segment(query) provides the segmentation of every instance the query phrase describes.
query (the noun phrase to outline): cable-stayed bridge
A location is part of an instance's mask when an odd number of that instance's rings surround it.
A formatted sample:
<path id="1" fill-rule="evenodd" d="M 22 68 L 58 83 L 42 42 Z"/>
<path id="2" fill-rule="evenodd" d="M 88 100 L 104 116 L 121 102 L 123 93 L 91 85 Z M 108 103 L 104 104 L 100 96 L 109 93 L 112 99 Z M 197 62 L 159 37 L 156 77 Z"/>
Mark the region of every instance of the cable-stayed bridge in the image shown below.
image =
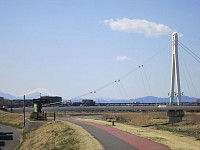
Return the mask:
<path id="1" fill-rule="evenodd" d="M 172 38 L 172 59 L 171 76 L 170 91 L 168 94 L 170 99 L 168 103 L 164 105 L 163 104 L 159 104 L 155 102 L 149 103 L 142 103 L 144 102 L 136 103 L 132 102 L 121 105 L 115 106 L 106 105 L 90 106 L 84 106 L 84 105 L 76 107 L 73 106 L 69 107 L 43 107 L 43 110 L 54 111 L 110 111 L 132 111 L 153 110 L 157 111 L 161 110 L 164 110 L 168 112 L 168 117 L 169 115 L 170 122 L 177 122 L 182 121 L 182 117 L 184 116 L 184 111 L 192 110 L 195 111 L 200 111 L 200 105 L 190 105 L 184 106 L 181 99 L 183 93 L 181 90 L 181 84 L 179 68 L 179 55 L 178 46 L 179 46 L 183 49 L 193 58 L 199 63 L 200 63 L 200 57 L 193 52 L 187 47 L 178 40 L 178 33 L 173 33 Z M 79 99 L 90 96 L 93 96 L 98 102 L 99 92 L 100 91 L 114 85 L 116 86 L 123 100 L 124 99 L 128 99 L 128 97 L 125 89 L 124 86 L 121 81 L 125 79 L 125 78 L 138 71 L 140 72 L 141 80 L 144 86 L 144 90 L 147 96 L 147 92 L 152 93 L 150 84 L 148 78 L 147 74 L 144 68 L 144 65 L 153 58 L 160 52 L 158 52 L 142 64 L 117 79 L 89 92 L 73 98 L 67 101 L 70 102 L 74 100 Z M 193 86 L 193 89 L 197 94 L 197 89 Z M 27 109 L 25 110 L 27 111 L 31 110 L 31 108 Z M 191 81 L 192 85 L 193 85 L 192 79 Z M 191 76 L 189 75 L 190 79 L 191 79 Z M 188 89 L 190 89 L 189 86 Z M 188 81 L 187 84 L 188 86 Z"/>
<path id="2" fill-rule="evenodd" d="M 130 104 L 127 104 L 127 106 L 109 106 L 90 108 L 92 107 L 84 107 L 80 109 L 83 110 L 87 110 L 85 111 L 93 110 L 97 110 L 101 111 L 105 110 L 109 111 L 116 110 L 123 111 L 148 110 L 167 110 L 170 121 L 171 122 L 177 122 L 182 121 L 182 117 L 184 116 L 184 110 L 200 110 L 200 106 L 182 106 L 181 103 L 181 98 L 183 94 L 181 90 L 181 84 L 179 68 L 178 44 L 182 48 L 199 63 L 200 63 L 200 57 L 193 52 L 179 41 L 178 38 L 178 33 L 173 33 L 172 36 L 172 59 L 171 76 L 170 91 L 168 95 L 169 95 L 170 100 L 168 105 L 156 105 L 152 106 L 148 105 L 146 106 L 142 105 L 142 106 Z M 97 94 L 98 96 L 98 91 L 99 91 L 111 85 L 115 84 L 117 87 L 122 98 L 124 99 L 128 97 L 124 88 L 121 81 L 124 78 L 128 76 L 134 72 L 139 69 L 140 71 L 145 93 L 147 93 L 147 89 L 149 89 L 151 94 L 151 90 L 147 75 L 146 74 L 144 68 L 144 63 L 133 70 L 117 79 L 95 90 L 85 94 L 73 98 L 70 100 L 76 99 L 90 95 L 93 95 L 95 98 Z M 66 110 L 72 110 L 76 109 L 75 107 L 73 108 L 69 108 Z M 147 83 L 145 87 L 145 79 Z M 197 93 L 195 88 L 193 87 L 196 93 Z M 175 100 L 176 97 L 176 102 Z"/>
<path id="3" fill-rule="evenodd" d="M 110 92 L 109 87 L 110 89 L 115 86 L 115 89 L 119 92 L 114 92 L 117 93 L 122 97 L 119 99 L 126 100 L 131 99 L 130 97 L 130 93 L 127 93 L 126 89 L 127 83 L 125 84 L 126 86 L 124 87 L 124 82 L 125 78 L 129 77 L 133 78 L 133 75 L 137 72 L 139 72 L 139 77 L 135 78 L 135 80 L 141 80 L 136 82 L 135 81 L 131 84 L 138 84 L 138 83 L 144 87 L 137 85 L 139 89 L 143 88 L 143 95 L 149 96 L 152 95 L 152 89 L 154 89 L 150 84 L 148 75 L 145 68 L 146 64 L 161 52 L 162 51 L 159 51 L 140 65 L 139 65 L 129 72 L 114 80 L 98 88 L 91 91 L 78 96 L 76 96 L 70 99 L 71 101 L 79 99 L 95 99 L 97 102 L 99 98 L 100 100 L 101 98 L 101 91 L 106 90 Z M 178 106 L 180 101 L 181 103 L 181 95 L 182 97 L 183 93 L 181 90 L 179 67 L 179 60 L 178 53 L 180 53 L 182 57 L 182 49 L 186 51 L 193 58 L 199 63 L 200 63 L 200 57 L 193 52 L 178 40 L 178 35 L 177 33 L 173 33 L 172 38 L 172 62 L 170 91 L 168 94 L 170 101 L 169 100 L 170 105 L 173 105 L 176 100 Z M 194 94 L 195 91 L 195 97 L 199 97 L 199 92 L 195 86 L 194 87 L 194 83 L 192 80 L 191 74 L 185 61 L 183 57 L 180 63 L 181 67 L 184 65 L 186 69 L 184 71 L 184 68 L 182 73 L 184 76 L 182 77 L 185 77 L 184 82 L 187 87 L 187 91 L 186 92 L 184 88 L 184 94 L 188 95 L 192 95 L 191 90 Z M 164 73 L 166 79 L 166 76 L 170 77 L 170 75 L 168 71 L 166 75 L 166 69 L 169 70 L 169 68 L 164 68 L 164 64 L 161 63 L 163 62 L 158 62 L 163 67 L 160 73 L 153 75 L 157 77 L 150 81 L 155 83 L 163 82 L 158 80 L 161 78 L 155 79 L 161 75 L 162 77 Z M 158 69 L 151 66 L 151 72 L 156 72 L 154 71 Z M 181 49 L 182 47 L 181 51 L 178 51 L 178 45 Z M 189 77 L 189 80 L 187 79 L 186 74 L 187 73 Z M 171 63 L 169 62 L 164 62 L 169 64 Z M 150 102 L 155 103 L 153 100 Z M 134 90 L 132 90 L 132 93 L 134 93 Z"/>

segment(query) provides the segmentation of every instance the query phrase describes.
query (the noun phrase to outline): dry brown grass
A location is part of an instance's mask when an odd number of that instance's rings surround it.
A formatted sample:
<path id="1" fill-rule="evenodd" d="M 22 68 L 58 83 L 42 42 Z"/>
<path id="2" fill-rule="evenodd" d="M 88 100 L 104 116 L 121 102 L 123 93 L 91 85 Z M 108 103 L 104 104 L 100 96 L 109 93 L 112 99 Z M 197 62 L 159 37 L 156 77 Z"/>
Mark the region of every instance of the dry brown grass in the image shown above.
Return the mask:
<path id="1" fill-rule="evenodd" d="M 184 136 L 179 134 L 175 134 L 168 131 L 157 130 L 149 128 L 140 127 L 138 126 L 130 125 L 119 123 L 115 123 L 114 129 L 115 128 L 116 128 L 123 131 L 128 132 L 135 135 L 142 137 L 147 138 L 151 140 L 168 146 L 173 150 L 199 150 L 200 144 L 200 143 L 196 138 Z M 100 120 L 89 119 L 77 118 L 79 119 L 100 124 L 109 125 L 110 127 L 111 123 L 106 121 Z"/>
<path id="2" fill-rule="evenodd" d="M 19 128 L 23 128 L 23 116 L 20 114 L 6 112 L 0 111 L 0 123 L 2 124 L 11 126 Z"/>
<path id="3" fill-rule="evenodd" d="M 183 116 L 183 121 L 179 123 L 172 125 L 171 124 L 164 126 L 164 128 L 170 131 L 172 131 L 184 134 L 185 135 L 192 136 L 197 138 L 200 139 L 200 115 L 197 113 L 186 113 L 184 117 Z"/>
<path id="4" fill-rule="evenodd" d="M 185 120 L 182 124 L 183 125 L 199 125 L 200 123 L 200 113 L 186 113 L 184 117 L 184 121 Z"/>
<path id="5" fill-rule="evenodd" d="M 183 121 L 179 123 L 175 124 L 168 124 L 168 118 L 166 114 L 166 112 L 143 112 L 137 113 L 139 112 L 129 113 L 108 113 L 103 115 L 103 119 L 105 120 L 105 118 L 115 118 L 117 122 L 121 123 L 125 123 L 130 125 L 143 126 L 149 127 L 161 130 L 164 130 L 185 135 L 195 137 L 199 140 L 200 138 L 200 113 L 189 113 L 187 112 L 183 118 Z"/>
<path id="6" fill-rule="evenodd" d="M 18 149 L 19 150 L 33 150 L 31 149 L 40 150 L 93 150 L 101 150 L 103 149 L 101 145 L 88 133 L 80 127 L 72 124 L 59 121 L 53 121 L 44 125 L 38 129 L 29 133 L 25 135 L 24 141 Z"/>
<path id="7" fill-rule="evenodd" d="M 81 127 L 77 125 L 67 122 L 67 124 L 68 124 L 77 132 L 79 136 L 78 136 L 80 141 L 79 146 L 80 144 L 80 149 L 83 150 L 102 150 L 104 149 L 102 145 L 92 136 L 86 131 Z"/>
<path id="8" fill-rule="evenodd" d="M 67 125 L 61 122 L 55 121 L 57 122 L 50 122 L 44 125 L 38 129 L 29 133 L 25 134 L 25 137 L 21 145 L 18 149 L 21 150 L 30 150 L 34 149 L 39 150 L 48 150 L 63 149 L 78 150 L 79 148 L 79 141 L 76 134 L 74 130 Z"/>
<path id="9" fill-rule="evenodd" d="M 127 113 L 107 113 L 103 115 L 103 120 L 106 120 L 108 118 L 112 118 L 116 120 L 117 122 L 131 124 L 131 125 L 135 125 L 139 126 L 151 124 L 153 120 L 159 121 L 163 120 L 162 121 L 167 119 L 166 113 L 161 112 L 157 113 L 159 112 L 133 112 L 135 113 L 129 112 L 125 112 Z"/>

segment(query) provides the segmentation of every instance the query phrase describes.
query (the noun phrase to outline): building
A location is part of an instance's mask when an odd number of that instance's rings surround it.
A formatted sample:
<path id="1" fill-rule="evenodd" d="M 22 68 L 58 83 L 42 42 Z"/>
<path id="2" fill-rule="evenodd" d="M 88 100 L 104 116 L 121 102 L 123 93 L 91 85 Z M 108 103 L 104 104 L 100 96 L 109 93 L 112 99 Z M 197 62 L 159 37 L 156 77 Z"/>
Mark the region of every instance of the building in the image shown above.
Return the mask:
<path id="1" fill-rule="evenodd" d="M 197 99 L 197 105 L 199 105 L 200 107 L 200 99 Z"/>
<path id="2" fill-rule="evenodd" d="M 93 100 L 88 99 L 84 99 L 83 101 L 82 99 L 82 105 L 85 106 L 95 106 L 95 101 Z"/>
<path id="3" fill-rule="evenodd" d="M 54 96 L 43 96 L 37 99 L 33 99 L 33 103 L 36 103 L 41 102 L 43 104 L 55 104 L 53 103 L 57 104 L 55 103 L 61 103 L 62 99 L 62 97 Z"/>

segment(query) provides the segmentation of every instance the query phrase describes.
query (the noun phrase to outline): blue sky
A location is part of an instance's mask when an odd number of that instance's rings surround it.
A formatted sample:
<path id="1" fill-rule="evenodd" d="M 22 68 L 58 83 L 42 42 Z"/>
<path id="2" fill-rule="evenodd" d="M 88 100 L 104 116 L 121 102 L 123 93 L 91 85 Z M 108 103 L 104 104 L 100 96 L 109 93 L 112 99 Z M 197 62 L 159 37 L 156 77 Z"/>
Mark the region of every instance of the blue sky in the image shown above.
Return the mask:
<path id="1" fill-rule="evenodd" d="M 150 95 L 166 97 L 170 86 L 171 58 L 171 40 L 172 32 L 178 32 L 180 41 L 198 55 L 200 55 L 200 15 L 200 0 L 184 0 L 180 1 L 176 0 L 154 0 L 150 1 L 142 0 L 103 0 L 99 1 L 93 0 L 36 0 L 32 1 L 22 0 L 14 1 L 0 0 L 0 68 L 1 72 L 0 79 L 0 91 L 6 92 L 15 95 L 21 95 L 39 87 L 43 87 L 64 98 L 69 99 L 93 91 L 113 81 L 117 80 L 122 76 L 132 70 L 137 69 L 133 73 L 126 77 L 102 90 L 98 91 L 94 94 L 87 95 L 87 98 L 101 97 L 126 98 L 133 98 Z M 190 75 L 185 70 L 185 76 L 180 66 L 182 91 L 187 95 L 199 97 L 200 73 L 199 63 L 189 56 L 183 51 L 182 65 L 186 62 Z M 151 60 L 144 64 L 144 62 L 155 55 Z M 138 69 L 138 66 L 143 64 L 145 67 Z M 191 75 L 192 81 L 189 80 Z"/>

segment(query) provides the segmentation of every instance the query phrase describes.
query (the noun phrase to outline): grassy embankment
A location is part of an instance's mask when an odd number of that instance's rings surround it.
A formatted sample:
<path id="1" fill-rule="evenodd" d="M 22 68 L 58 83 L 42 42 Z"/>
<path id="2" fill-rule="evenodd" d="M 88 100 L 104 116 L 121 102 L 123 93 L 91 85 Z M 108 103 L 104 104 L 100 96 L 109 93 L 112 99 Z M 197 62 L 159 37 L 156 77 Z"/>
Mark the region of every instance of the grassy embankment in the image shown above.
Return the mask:
<path id="1" fill-rule="evenodd" d="M 20 129 L 24 128 L 23 127 L 23 115 L 19 114 L 12 113 L 8 113 L 6 112 L 0 111 L 0 124 L 1 124 L 14 127 Z"/>
<path id="2" fill-rule="evenodd" d="M 24 136 L 24 140 L 20 146 L 19 146 L 18 150 L 30 150 L 34 149 L 41 150 L 102 150 L 103 148 L 92 136 L 80 127 L 70 123 L 67 123 L 59 121 L 51 121 L 38 129 L 29 133 L 25 133 Z"/>
<path id="3" fill-rule="evenodd" d="M 21 144 L 18 146 L 17 150 L 33 150 L 31 149 L 40 150 L 103 150 L 103 148 L 97 140 L 95 139 L 81 127 L 78 126 L 70 123 L 68 123 L 57 121 L 52 121 L 45 124 L 41 127 L 33 131 L 27 133 L 23 133 L 22 136 L 23 136 Z M 21 129 L 23 128 L 23 115 L 19 114 L 3 112 L 0 112 L 0 124 L 1 124 L 14 127 Z"/>
<path id="4" fill-rule="evenodd" d="M 172 149 L 175 150 L 179 149 L 184 150 L 199 150 L 200 144 L 199 138 L 197 137 L 190 137 L 193 136 L 198 136 L 200 131 L 200 114 L 196 113 L 187 113 L 183 119 L 183 122 L 173 125 L 167 123 L 168 121 L 168 117 L 167 119 L 166 113 L 150 112 L 149 113 L 145 112 L 146 113 L 108 113 L 104 114 L 102 118 L 98 119 L 91 118 L 89 119 L 83 119 L 85 120 L 98 123 L 107 125 L 111 125 L 111 123 L 105 120 L 108 118 L 114 118 L 117 122 L 114 127 L 123 131 L 125 131 L 139 136 L 144 137 L 157 142 L 168 146 Z"/>

